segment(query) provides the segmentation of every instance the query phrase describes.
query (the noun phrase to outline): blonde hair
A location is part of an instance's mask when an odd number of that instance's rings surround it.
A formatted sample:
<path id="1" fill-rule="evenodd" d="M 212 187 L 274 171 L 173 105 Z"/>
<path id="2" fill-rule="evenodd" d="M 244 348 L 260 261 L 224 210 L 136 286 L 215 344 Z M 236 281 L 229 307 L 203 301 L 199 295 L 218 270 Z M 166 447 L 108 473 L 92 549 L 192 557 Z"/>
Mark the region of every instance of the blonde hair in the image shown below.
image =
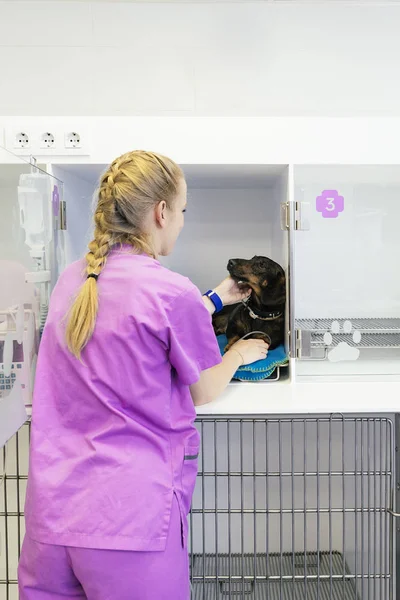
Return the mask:
<path id="1" fill-rule="evenodd" d="M 177 194 L 180 181 L 184 176 L 180 167 L 171 160 L 161 155 L 145 151 L 134 151 L 125 154 L 114 160 L 100 180 L 97 202 L 94 214 L 94 238 L 89 245 L 89 251 L 86 255 L 86 274 L 99 276 L 103 269 L 112 247 L 118 244 L 130 244 L 134 250 L 156 257 L 151 245 L 151 241 L 143 230 L 143 222 L 149 211 L 163 200 L 170 209 Z M 98 306 L 97 278 L 89 277 L 83 284 L 69 312 L 66 330 L 66 341 L 69 351 L 80 360 L 81 352 L 92 336 L 97 318 Z"/>

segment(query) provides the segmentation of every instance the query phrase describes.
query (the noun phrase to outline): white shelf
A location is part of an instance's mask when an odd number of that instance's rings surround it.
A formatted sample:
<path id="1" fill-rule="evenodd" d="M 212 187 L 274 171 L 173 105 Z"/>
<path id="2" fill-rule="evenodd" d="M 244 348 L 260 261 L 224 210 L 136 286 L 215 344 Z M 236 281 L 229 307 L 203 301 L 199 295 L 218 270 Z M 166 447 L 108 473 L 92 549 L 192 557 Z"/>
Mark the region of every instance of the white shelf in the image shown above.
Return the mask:
<path id="1" fill-rule="evenodd" d="M 258 383 L 251 383 L 231 384 L 219 399 L 210 404 L 197 407 L 197 415 L 239 415 L 247 414 L 280 415 L 345 413 L 392 414 L 400 411 L 400 382 L 356 382 L 336 383 L 327 381 L 319 383 L 300 383 L 280 382 L 268 384 Z"/>

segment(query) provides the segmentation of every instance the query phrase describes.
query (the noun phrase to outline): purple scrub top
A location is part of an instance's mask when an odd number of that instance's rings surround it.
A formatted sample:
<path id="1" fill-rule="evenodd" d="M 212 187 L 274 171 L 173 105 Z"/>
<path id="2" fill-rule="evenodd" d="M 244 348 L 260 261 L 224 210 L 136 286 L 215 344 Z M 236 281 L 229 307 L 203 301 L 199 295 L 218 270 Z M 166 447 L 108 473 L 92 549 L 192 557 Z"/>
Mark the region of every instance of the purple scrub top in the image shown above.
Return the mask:
<path id="1" fill-rule="evenodd" d="M 221 358 L 209 315 L 198 290 L 188 279 L 165 268 L 147 255 L 134 255 L 126 246 L 112 251 L 98 280 L 99 308 L 94 334 L 82 354 L 81 362 L 70 354 L 65 345 L 65 316 L 84 278 L 85 262 L 79 261 L 69 266 L 60 277 L 52 295 L 49 314 L 40 346 L 34 391 L 30 459 L 26 506 L 26 527 L 28 535 L 39 542 L 80 547 L 123 550 L 158 551 L 165 549 L 173 497 L 177 498 L 181 512 L 183 539 L 187 538 L 187 518 L 196 478 L 200 437 L 193 423 L 196 415 L 189 386 L 198 381 L 201 371 L 221 363 Z"/>

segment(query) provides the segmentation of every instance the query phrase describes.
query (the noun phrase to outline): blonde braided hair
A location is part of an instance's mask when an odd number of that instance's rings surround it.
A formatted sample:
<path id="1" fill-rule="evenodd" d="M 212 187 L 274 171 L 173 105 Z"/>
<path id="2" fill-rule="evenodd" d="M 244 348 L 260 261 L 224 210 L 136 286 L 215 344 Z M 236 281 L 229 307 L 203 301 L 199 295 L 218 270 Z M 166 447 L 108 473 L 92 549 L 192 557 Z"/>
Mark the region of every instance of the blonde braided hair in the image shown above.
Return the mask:
<path id="1" fill-rule="evenodd" d="M 98 301 L 97 278 L 104 268 L 109 254 L 113 247 L 119 244 L 130 244 L 133 251 L 142 252 L 155 258 L 155 253 L 151 245 L 151 241 L 143 229 L 144 220 L 149 211 L 163 200 L 170 209 L 177 194 L 180 181 L 184 176 L 179 166 L 170 159 L 155 153 L 143 151 L 134 151 L 125 154 L 114 160 L 101 179 L 94 216 L 94 237 L 89 246 L 89 251 L 86 255 L 86 272 L 88 277 L 82 286 L 69 312 L 66 333 L 66 339 L 69 350 L 80 360 L 82 351 L 92 336 L 95 326 L 98 310 Z"/>

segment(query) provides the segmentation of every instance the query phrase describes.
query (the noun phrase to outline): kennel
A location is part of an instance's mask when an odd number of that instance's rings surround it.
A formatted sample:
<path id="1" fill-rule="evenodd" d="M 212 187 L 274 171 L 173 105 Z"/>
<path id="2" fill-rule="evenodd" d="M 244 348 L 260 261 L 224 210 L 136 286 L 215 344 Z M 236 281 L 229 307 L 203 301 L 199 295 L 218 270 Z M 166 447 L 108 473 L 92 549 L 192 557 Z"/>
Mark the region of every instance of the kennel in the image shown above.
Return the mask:
<path id="1" fill-rule="evenodd" d="M 202 440 L 198 476 L 189 523 L 190 569 L 193 600 L 206 600 L 232 598 L 255 600 L 301 599 L 320 600 L 397 600 L 400 589 L 394 587 L 398 580 L 399 560 L 391 509 L 399 500 L 399 470 L 395 444 L 400 435 L 400 419 L 386 416 L 315 415 L 306 417 L 215 416 L 198 418 L 197 424 Z M 0 599 L 17 600 L 17 563 L 24 532 L 23 507 L 28 467 L 29 422 L 3 448 L 0 464 L 6 472 L 0 497 Z"/>
<path id="2" fill-rule="evenodd" d="M 288 281 L 285 348 L 291 361 L 263 383 L 233 382 L 219 402 L 199 409 L 197 423 L 203 443 L 199 461 L 199 472 L 190 519 L 190 565 L 193 600 L 268 599 L 394 600 L 399 596 L 400 476 L 399 469 L 400 281 L 396 276 L 398 194 L 400 190 L 400 166 L 383 165 L 330 165 L 248 164 L 243 155 L 243 161 L 181 161 L 189 185 L 187 223 L 173 256 L 165 260 L 165 265 L 190 277 L 204 291 L 224 277 L 229 257 L 266 254 L 284 266 Z M 92 194 L 105 162 L 47 160 L 33 166 L 4 152 L 0 164 L 1 233 L 0 261 L 11 262 L 18 279 L 16 263 L 28 274 L 3 301 L 4 287 L 0 290 L 0 307 L 9 317 L 0 319 L 0 389 L 0 414 L 12 393 L 19 393 L 26 404 L 34 366 L 41 325 L 45 318 L 49 290 L 63 266 L 82 255 L 89 236 Z M 16 562 L 24 531 L 23 506 L 27 472 L 29 431 L 27 422 L 2 450 L 2 467 L 6 467 L 0 495 L 0 600 L 16 600 Z M 30 183 L 29 193 L 43 212 L 37 239 L 21 216 L 24 183 Z M 34 316 L 22 319 L 17 305 Z"/>

